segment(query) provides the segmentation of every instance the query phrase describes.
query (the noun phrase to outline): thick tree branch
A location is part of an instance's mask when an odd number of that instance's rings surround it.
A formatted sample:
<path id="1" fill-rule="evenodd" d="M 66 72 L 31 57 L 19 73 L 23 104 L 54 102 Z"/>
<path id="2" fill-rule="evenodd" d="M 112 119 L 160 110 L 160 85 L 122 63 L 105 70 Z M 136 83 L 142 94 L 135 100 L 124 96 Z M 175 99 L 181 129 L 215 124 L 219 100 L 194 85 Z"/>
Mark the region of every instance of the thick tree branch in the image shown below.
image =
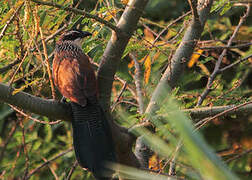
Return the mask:
<path id="1" fill-rule="evenodd" d="M 160 102 L 160 101 L 167 91 L 169 85 L 172 89 L 175 86 L 178 80 L 182 73 L 185 62 L 190 59 L 191 56 L 198 40 L 200 39 L 202 31 L 203 31 L 205 22 L 209 16 L 210 10 L 213 0 L 209 0 L 209 2 L 205 7 L 205 0 L 200 0 L 198 4 L 198 8 L 199 20 L 201 21 L 196 21 L 193 19 L 190 25 L 186 31 L 181 43 L 180 44 L 171 60 L 170 64 L 167 68 L 160 81 L 153 93 L 152 96 L 151 100 L 146 110 L 146 113 L 150 113 L 151 114 L 155 112 L 158 107 L 156 102 Z M 200 5 L 204 5 L 204 8 L 200 7 Z"/>
<path id="2" fill-rule="evenodd" d="M 71 109 L 70 105 L 66 104 L 53 100 L 49 100 L 37 97 L 23 92 L 19 92 L 15 95 L 11 95 L 12 89 L 4 84 L 0 83 L 0 102 L 4 102 L 15 106 L 27 111 L 40 115 L 49 117 L 53 119 L 59 119 L 67 121 L 71 121 Z M 228 105 L 226 106 L 222 106 L 206 107 L 189 109 L 181 110 L 184 112 L 190 114 L 191 118 L 196 122 L 200 119 L 213 116 L 233 108 L 238 105 Z M 248 114 L 252 113 L 252 105 L 251 103 L 244 106 L 235 109 L 224 114 L 226 115 L 237 114 Z M 148 123 L 141 124 L 131 128 L 129 132 L 134 132 L 134 128 L 139 128 L 151 125 Z"/>
<path id="3" fill-rule="evenodd" d="M 151 97 L 151 99 L 146 109 L 145 113 L 149 114 L 149 117 L 153 117 L 157 109 L 158 111 L 159 106 L 165 98 L 166 95 L 170 87 L 173 88 L 176 84 L 183 71 L 183 67 L 188 59 L 189 60 L 198 41 L 199 40 L 204 29 L 204 25 L 209 15 L 211 7 L 213 0 L 199 0 L 197 10 L 198 11 L 193 18 L 189 26 L 186 31 L 184 36 L 180 44 L 170 62 L 166 70 L 162 76 L 160 80 Z M 137 156 L 140 157 L 139 161 L 142 162 L 148 162 L 148 159 L 151 154 L 149 150 L 144 143 L 144 137 L 139 137 L 136 142 L 136 146 L 138 149 L 136 152 Z M 146 167 L 148 163 L 142 164 Z M 151 120 L 147 118 L 146 121 Z M 193 12 L 196 9 L 192 9 Z M 200 17 L 194 17 L 198 15 Z"/>
<path id="4" fill-rule="evenodd" d="M 27 93 L 22 92 L 16 93 L 18 94 L 12 95 L 12 93 L 13 89 L 1 83 L 0 84 L 0 101 L 16 106 L 24 110 L 30 111 L 30 112 L 44 116 L 46 116 L 53 119 L 59 119 L 69 121 L 71 120 L 71 109 L 69 105 L 61 103 L 57 101 L 51 100 L 47 100 L 39 97 L 33 96 Z"/>
<path id="5" fill-rule="evenodd" d="M 117 68 L 126 46 L 132 34 L 136 28 L 139 19 L 148 1 L 149 0 L 130 0 L 125 10 L 116 26 L 121 32 L 125 32 L 119 37 L 116 33 L 112 33 L 111 39 L 109 41 L 102 57 L 98 71 L 98 80 L 100 96 L 101 103 L 106 111 L 109 110 L 112 85 L 114 80 L 114 76 L 116 72 Z"/>

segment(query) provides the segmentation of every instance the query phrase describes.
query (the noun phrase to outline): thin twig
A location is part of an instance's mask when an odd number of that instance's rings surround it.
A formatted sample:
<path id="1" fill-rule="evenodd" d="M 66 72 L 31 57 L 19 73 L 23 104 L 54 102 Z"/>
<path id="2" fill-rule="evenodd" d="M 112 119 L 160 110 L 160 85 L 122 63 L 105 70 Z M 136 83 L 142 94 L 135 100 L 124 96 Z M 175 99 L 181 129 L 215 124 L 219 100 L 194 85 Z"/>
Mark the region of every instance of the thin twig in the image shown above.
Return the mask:
<path id="1" fill-rule="evenodd" d="M 210 50 L 213 49 L 211 50 L 220 49 L 231 49 L 238 48 L 247 47 L 252 45 L 252 42 L 250 42 L 248 43 L 235 45 L 233 46 L 212 46 L 198 47 L 200 49 L 205 49 Z"/>
<path id="2" fill-rule="evenodd" d="M 172 25 L 176 23 L 191 13 L 193 11 L 188 11 L 188 12 L 179 17 L 168 24 L 158 35 L 154 40 L 152 43 L 154 45 L 164 32 L 169 29 Z"/>
<path id="3" fill-rule="evenodd" d="M 195 124 L 196 129 L 194 130 L 197 130 L 201 128 L 206 124 L 212 120 L 224 115 L 228 113 L 229 112 L 234 111 L 242 107 L 252 103 L 252 101 L 248 101 L 250 102 L 246 102 L 236 106 L 228 109 L 220 113 L 219 113 L 212 117 L 208 118 L 206 118 L 200 121 Z"/>
<path id="4" fill-rule="evenodd" d="M 181 178 L 176 176 L 170 175 L 166 173 L 163 173 L 158 170 L 150 169 L 142 167 L 141 167 L 138 169 L 145 171 L 154 173 L 154 176 L 156 173 L 157 177 L 159 175 L 163 175 L 168 177 L 168 179 L 177 180 L 182 180 L 185 178 Z"/>
<path id="5" fill-rule="evenodd" d="M 0 164 L 3 158 L 4 158 L 4 154 L 8 145 L 16 130 L 18 121 L 16 121 L 12 127 L 10 131 L 8 136 L 2 144 L 4 145 L 1 145 L 0 162 Z"/>
<path id="6" fill-rule="evenodd" d="M 53 2 L 49 2 L 36 0 L 31 0 L 31 1 L 41 5 L 45 5 L 54 7 L 60 9 L 62 9 L 66 11 L 73 12 L 73 13 L 82 15 L 88 18 L 94 19 L 95 20 L 105 25 L 116 32 L 116 33 L 121 34 L 121 30 L 116 27 L 116 26 L 109 22 L 97 16 L 91 14 L 85 11 L 74 8 L 69 7 L 65 7 L 60 5 Z"/>
<path id="7" fill-rule="evenodd" d="M 47 63 L 47 70 L 49 77 L 50 85 L 53 99 L 55 99 L 56 96 L 55 91 L 55 90 L 52 78 L 52 73 L 50 67 L 49 59 L 48 56 L 47 49 L 43 35 L 43 32 L 41 27 L 39 27 L 40 34 L 41 36 L 42 44 L 43 46 L 45 59 Z"/>
<path id="8" fill-rule="evenodd" d="M 0 41 L 4 36 L 6 31 L 11 22 L 13 21 L 16 16 L 17 12 L 20 10 L 24 3 L 20 4 L 20 5 L 13 14 L 8 21 L 7 21 L 0 34 Z"/>
<path id="9" fill-rule="evenodd" d="M 29 165 L 29 160 L 26 144 L 25 135 L 25 131 L 23 121 L 19 116 L 18 120 L 19 118 L 19 123 L 22 130 L 22 145 L 25 156 L 25 171 L 22 179 L 24 179 L 22 180 L 26 179 L 27 173 L 28 175 Z"/>
<path id="10" fill-rule="evenodd" d="M 78 161 L 76 160 L 70 170 L 65 180 L 70 180 L 73 173 L 78 165 Z"/>
<path id="11" fill-rule="evenodd" d="M 20 59 L 15 59 L 13 62 L 1 68 L 0 69 L 0 74 L 6 72 L 7 71 L 20 62 Z"/>
<path id="12" fill-rule="evenodd" d="M 116 100 L 114 104 L 113 104 L 111 109 L 113 109 L 111 111 L 113 112 L 116 106 L 120 100 L 121 97 L 127 86 L 127 82 L 125 81 L 126 82 L 122 85 L 124 86 L 122 87 L 120 92 L 119 95 L 118 95 Z"/>
<path id="13" fill-rule="evenodd" d="M 13 171 L 14 173 L 14 169 L 15 169 L 17 164 L 17 160 L 19 159 L 21 152 L 22 146 L 19 146 L 18 151 L 17 151 L 15 159 L 13 163 L 12 162 L 12 167 L 10 171 L 10 174 L 14 176 L 13 177 L 11 178 L 8 179 L 16 179 L 14 177 L 15 177 Z"/>
<path id="14" fill-rule="evenodd" d="M 248 56 L 241 59 L 223 68 L 219 69 L 219 72 L 222 72 L 240 63 L 247 60 L 252 57 L 252 54 L 248 55 Z"/>
<path id="15" fill-rule="evenodd" d="M 74 149 L 72 148 L 69 149 L 61 153 L 49 160 L 47 160 L 47 161 L 36 168 L 30 171 L 30 172 L 27 176 L 26 178 L 27 180 L 39 170 L 53 161 L 63 156 L 69 152 L 70 152 Z"/>
<path id="16" fill-rule="evenodd" d="M 36 122 L 43 124 L 47 124 L 51 125 L 60 123 L 62 121 L 60 120 L 59 120 L 51 122 L 43 121 L 36 119 L 25 113 L 21 110 L 20 110 L 14 106 L 9 104 L 9 106 L 22 115 Z"/>
<path id="17" fill-rule="evenodd" d="M 141 69 L 140 65 L 138 61 L 133 53 L 130 53 L 129 56 L 133 59 L 135 67 L 135 76 L 134 76 L 136 88 L 137 95 L 137 99 L 139 106 L 139 110 L 140 114 L 143 114 L 144 112 L 144 107 L 143 96 L 142 89 L 141 78 L 142 80 L 141 75 Z"/>
<path id="18" fill-rule="evenodd" d="M 21 67 L 24 62 L 26 57 L 27 57 L 30 45 L 31 45 L 31 41 L 30 44 L 29 44 L 26 52 L 19 65 L 12 76 L 9 83 L 9 86 L 11 86 L 14 80 L 17 73 Z"/>
<path id="19" fill-rule="evenodd" d="M 226 163 L 230 163 L 231 161 L 241 158 L 243 156 L 248 154 L 252 152 L 252 149 L 249 149 L 245 151 L 240 154 L 237 155 L 225 161 Z"/>
<path id="20" fill-rule="evenodd" d="M 220 66 L 225 55 L 226 55 L 227 49 L 224 49 L 218 59 L 215 65 L 214 71 L 212 73 L 208 79 L 208 82 L 206 88 L 202 94 L 201 94 L 199 98 L 196 106 L 197 106 L 201 105 L 203 101 L 209 93 L 211 90 L 211 86 L 218 73 L 220 72 Z M 247 8 L 246 13 L 241 17 L 239 22 L 234 31 L 227 44 L 227 47 L 231 46 L 233 40 L 236 36 L 241 26 L 245 20 L 248 16 L 250 11 L 250 6 L 248 3 L 246 6 Z"/>
<path id="21" fill-rule="evenodd" d="M 48 166 L 49 168 L 54 177 L 55 180 L 59 180 L 59 178 L 53 168 L 49 165 Z M 43 157 L 44 158 L 42 158 L 44 162 L 45 162 L 49 161 L 47 159 Z"/>

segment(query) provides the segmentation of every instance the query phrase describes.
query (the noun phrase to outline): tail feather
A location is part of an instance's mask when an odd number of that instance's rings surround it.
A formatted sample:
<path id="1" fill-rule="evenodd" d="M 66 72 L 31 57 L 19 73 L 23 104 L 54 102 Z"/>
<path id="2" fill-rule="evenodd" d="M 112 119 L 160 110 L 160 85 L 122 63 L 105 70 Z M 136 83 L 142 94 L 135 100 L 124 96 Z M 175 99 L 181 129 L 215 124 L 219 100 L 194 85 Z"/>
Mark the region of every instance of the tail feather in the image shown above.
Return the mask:
<path id="1" fill-rule="evenodd" d="M 109 126 L 102 109 L 98 104 L 89 104 L 83 107 L 75 103 L 71 102 L 73 117 L 72 125 L 73 129 L 73 141 L 76 157 L 78 161 L 81 166 L 90 170 L 94 175 L 98 179 L 102 179 L 105 173 L 107 176 L 111 176 L 113 172 L 107 168 L 105 166 L 106 161 L 114 162 L 116 161 L 112 139 Z"/>

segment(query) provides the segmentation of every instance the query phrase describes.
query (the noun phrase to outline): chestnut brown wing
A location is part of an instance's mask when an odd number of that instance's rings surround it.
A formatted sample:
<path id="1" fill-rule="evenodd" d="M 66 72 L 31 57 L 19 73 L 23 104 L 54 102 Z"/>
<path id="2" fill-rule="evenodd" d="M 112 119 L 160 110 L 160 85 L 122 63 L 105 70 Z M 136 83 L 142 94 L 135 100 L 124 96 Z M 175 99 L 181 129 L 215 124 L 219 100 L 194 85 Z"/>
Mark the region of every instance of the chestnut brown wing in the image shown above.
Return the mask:
<path id="1" fill-rule="evenodd" d="M 55 85 L 56 85 L 63 96 L 70 99 L 71 101 L 79 104 L 83 106 L 87 104 L 88 99 L 91 103 L 97 100 L 97 83 L 94 71 L 86 55 L 82 54 L 76 57 L 73 56 L 64 51 L 60 52 L 61 53 L 56 53 L 53 63 L 53 73 Z"/>

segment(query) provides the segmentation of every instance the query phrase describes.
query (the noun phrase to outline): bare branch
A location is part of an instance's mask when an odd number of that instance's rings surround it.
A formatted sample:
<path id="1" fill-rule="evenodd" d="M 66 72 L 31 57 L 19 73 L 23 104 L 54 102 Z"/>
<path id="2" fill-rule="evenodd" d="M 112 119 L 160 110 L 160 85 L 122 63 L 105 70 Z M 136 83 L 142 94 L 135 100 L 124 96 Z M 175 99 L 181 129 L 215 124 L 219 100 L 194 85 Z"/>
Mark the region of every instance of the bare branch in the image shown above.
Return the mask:
<path id="1" fill-rule="evenodd" d="M 252 104 L 251 102 L 246 104 L 241 105 L 241 107 L 237 107 L 237 105 L 218 106 L 210 107 L 195 108 L 191 109 L 186 109 L 182 112 L 189 113 L 192 119 L 196 122 L 199 121 L 196 119 L 199 119 L 207 117 L 214 116 L 220 113 L 225 112 L 225 115 L 238 114 L 243 114 L 243 115 L 252 113 Z"/>
<path id="2" fill-rule="evenodd" d="M 6 31 L 9 25 L 14 19 L 15 18 L 17 13 L 21 8 L 23 6 L 24 2 L 21 4 L 20 5 L 13 14 L 8 21 L 7 21 L 0 34 L 0 41 L 2 39 L 5 34 Z"/>
<path id="3" fill-rule="evenodd" d="M 227 50 L 228 49 L 224 49 L 218 59 L 215 65 L 215 66 L 214 70 L 208 79 L 208 82 L 206 88 L 202 94 L 200 96 L 197 103 L 197 106 L 199 106 L 201 105 L 203 101 L 210 92 L 211 90 L 211 86 L 214 80 L 220 71 L 220 66 L 223 59 L 226 54 Z M 250 11 L 250 5 L 248 4 L 246 5 L 247 9 L 246 12 L 243 17 L 241 17 L 239 22 L 234 31 L 227 44 L 227 47 L 231 46 L 233 40 L 236 36 L 241 26 L 245 20 L 248 16 Z"/>
<path id="4" fill-rule="evenodd" d="M 0 162 L 1 164 L 3 157 L 4 159 L 4 156 L 7 146 L 9 143 L 15 132 L 17 127 L 18 121 L 16 121 L 12 127 L 9 133 L 7 138 L 6 138 L 4 142 L 1 143 L 1 149 L 0 158 Z"/>
<path id="5" fill-rule="evenodd" d="M 252 149 L 249 149 L 245 151 L 240 154 L 237 155 L 225 161 L 226 163 L 230 163 L 230 162 L 238 159 L 244 156 L 245 155 L 247 155 L 251 153 L 252 151 Z"/>
<path id="6" fill-rule="evenodd" d="M 235 111 L 236 110 L 247 105 L 252 105 L 252 101 L 248 101 L 250 102 L 246 102 L 244 103 L 233 107 L 219 113 L 212 117 L 204 119 L 200 121 L 195 124 L 197 130 L 198 129 L 199 129 L 204 126 L 204 125 L 212 120 L 224 115 L 225 115 L 229 112 Z"/>
<path id="7" fill-rule="evenodd" d="M 149 103 L 146 109 L 145 113 L 149 114 L 151 118 L 159 108 L 160 103 L 164 100 L 165 95 L 168 91 L 170 87 L 173 88 L 177 82 L 178 78 L 181 76 L 184 63 L 186 60 L 190 59 L 197 42 L 199 39 L 204 28 L 205 21 L 207 20 L 213 0 L 199 0 L 198 15 L 199 13 L 199 20 L 193 19 L 190 25 L 186 31 L 184 36 L 180 44 L 171 60 L 171 61 L 159 82 L 152 95 Z M 138 156 L 142 162 L 147 162 L 150 155 L 148 147 L 144 144 L 143 137 L 139 137 L 136 143 L 136 147 L 138 147 Z M 142 163 L 146 168 L 146 163 Z M 151 120 L 146 118 L 146 122 L 147 121 Z M 202 9 L 202 3 L 204 7 Z"/>
<path id="8" fill-rule="evenodd" d="M 2 101 L 6 103 L 11 104 L 24 110 L 26 110 L 40 115 L 50 117 L 48 118 L 67 120 L 65 121 L 70 121 L 72 116 L 71 115 L 72 111 L 71 110 L 70 105 L 58 102 L 58 101 L 51 100 L 47 100 L 39 97 L 33 96 L 29 94 L 22 92 L 16 93 L 18 94 L 12 95 L 12 93 L 13 89 L 1 83 L 0 84 L 0 101 Z"/>
<path id="9" fill-rule="evenodd" d="M 45 163 L 44 163 L 31 171 L 27 176 L 26 179 L 27 180 L 39 170 L 53 161 L 63 156 L 69 152 L 70 152 L 74 149 L 72 148 L 69 149 L 61 153 L 54 157 L 49 160 L 45 161 Z"/>
<path id="10" fill-rule="evenodd" d="M 1 68 L 0 69 L 0 73 L 3 73 L 7 71 L 20 62 L 20 59 L 17 59 L 15 60 L 11 63 Z"/>
<path id="11" fill-rule="evenodd" d="M 194 20 L 195 21 L 199 21 L 199 16 L 197 8 L 197 0 L 188 0 L 188 2 L 192 11 L 193 16 Z"/>
<path id="12" fill-rule="evenodd" d="M 73 12 L 73 13 L 82 15 L 88 18 L 94 19 L 95 20 L 105 25 L 115 31 L 115 32 L 119 34 L 121 33 L 120 29 L 119 29 L 111 23 L 97 16 L 91 14 L 85 11 L 74 8 L 69 7 L 65 7 L 60 5 L 53 2 L 42 1 L 36 0 L 31 0 L 31 1 L 41 5 L 45 5 L 54 7 L 60 9 L 62 9 L 66 11 Z"/>
<path id="13" fill-rule="evenodd" d="M 43 121 L 36 119 L 25 113 L 21 110 L 20 110 L 16 107 L 12 105 L 9 104 L 10 107 L 25 117 L 30 119 L 34 121 L 35 122 L 37 122 L 43 124 L 47 124 L 51 125 L 60 123 L 62 121 L 60 120 L 59 120 L 51 122 Z"/>
<path id="14" fill-rule="evenodd" d="M 216 49 L 232 49 L 237 48 L 248 47 L 252 45 L 252 42 L 250 42 L 248 43 L 235 45 L 233 46 L 212 46 L 198 47 L 200 49 L 211 49 L 215 50 Z"/>
<path id="15" fill-rule="evenodd" d="M 56 95 L 55 94 L 54 82 L 53 84 L 52 74 L 49 61 L 47 50 L 46 44 L 44 39 L 43 32 L 41 27 L 39 27 L 39 29 L 41 37 L 43 47 L 45 59 L 47 64 L 46 63 L 47 67 L 47 71 L 49 78 L 51 90 L 52 96 L 54 100 Z"/>
<path id="16" fill-rule="evenodd" d="M 210 12 L 210 10 L 213 0 L 210 0 L 206 7 L 205 5 L 204 5 L 204 8 L 200 7 L 198 7 L 199 11 L 199 15 L 200 21 L 195 21 L 193 20 L 190 25 L 186 31 L 181 43 L 180 44 L 171 60 L 171 62 L 162 76 L 162 77 L 159 83 L 153 93 L 152 96 L 151 100 L 146 110 L 146 113 L 154 113 L 158 107 L 157 101 L 158 102 L 162 102 L 162 98 L 169 88 L 169 85 L 172 89 L 173 88 L 177 82 L 178 78 L 180 77 L 182 73 L 183 67 L 185 61 L 190 59 L 197 42 L 200 37 L 204 27 L 204 24 L 208 17 Z M 200 0 L 198 4 L 204 4 L 206 0 Z"/>
<path id="17" fill-rule="evenodd" d="M 78 161 L 76 160 L 70 170 L 68 175 L 67 176 L 65 180 L 70 180 L 73 173 L 78 165 Z"/>
<path id="18" fill-rule="evenodd" d="M 142 89 L 141 78 L 142 80 L 141 75 L 141 68 L 139 63 L 135 56 L 131 52 L 130 57 L 133 59 L 135 67 L 135 76 L 134 76 L 136 88 L 137 95 L 137 99 L 139 106 L 139 110 L 140 114 L 143 114 L 144 112 L 144 107 L 143 96 Z"/>
<path id="19" fill-rule="evenodd" d="M 98 79 L 100 98 L 101 103 L 106 112 L 108 111 L 110 106 L 110 100 L 111 94 L 112 84 L 114 80 L 114 76 L 123 53 L 128 42 L 130 38 L 137 26 L 138 21 L 148 1 L 149 0 L 131 0 L 127 6 L 116 26 L 122 32 L 124 32 L 123 35 L 118 36 L 116 33 L 112 33 L 111 39 L 109 41 L 102 57 L 98 71 Z"/>
<path id="20" fill-rule="evenodd" d="M 124 82 L 122 89 L 121 87 L 121 91 L 120 91 L 118 96 L 117 97 L 116 101 L 114 103 L 111 107 L 111 111 L 113 112 L 117 104 L 120 104 L 117 102 L 119 102 L 121 97 L 127 86 L 127 82 L 125 80 L 125 84 Z"/>
<path id="21" fill-rule="evenodd" d="M 248 55 L 248 56 L 241 59 L 223 68 L 219 69 L 219 71 L 220 73 L 238 64 L 242 62 L 247 60 L 252 57 L 252 54 Z"/>

